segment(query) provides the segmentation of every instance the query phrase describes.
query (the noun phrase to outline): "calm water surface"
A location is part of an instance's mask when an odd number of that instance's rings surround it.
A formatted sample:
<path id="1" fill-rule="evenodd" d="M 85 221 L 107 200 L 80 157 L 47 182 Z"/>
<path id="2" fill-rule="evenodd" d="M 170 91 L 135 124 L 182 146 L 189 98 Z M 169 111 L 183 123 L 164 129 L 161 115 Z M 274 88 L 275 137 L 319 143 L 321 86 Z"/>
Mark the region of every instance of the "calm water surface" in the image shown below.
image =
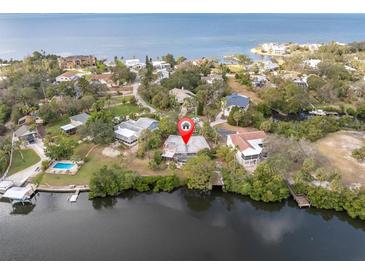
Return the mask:
<path id="1" fill-rule="evenodd" d="M 311 209 L 298 209 L 293 201 L 269 205 L 262 203 L 257 203 L 239 196 L 215 191 L 210 195 L 203 196 L 183 189 L 170 193 L 144 194 L 130 193 L 122 197 L 89 201 L 86 194 L 82 194 L 76 204 L 67 203 L 68 194 L 41 194 L 36 196 L 35 205 L 30 207 L 19 207 L 13 210 L 9 203 L 0 202 L 0 260 L 175 260 L 250 260 L 323 260 L 365 260 L 365 222 L 349 219 L 345 214 Z"/>
<path id="2" fill-rule="evenodd" d="M 36 50 L 42 49 L 60 55 L 83 54 L 93 54 L 100 58 L 112 58 L 116 56 L 128 58 L 136 57 L 143 58 L 147 54 L 155 58 L 170 52 L 176 56 L 183 55 L 190 58 L 206 56 L 220 58 L 225 55 L 241 52 L 249 54 L 251 49 L 260 43 L 270 41 L 285 42 L 289 41 L 302 42 L 328 42 L 334 40 L 342 42 L 348 42 L 356 40 L 365 40 L 365 14 L 0 14 L 0 58 L 21 58 Z"/>

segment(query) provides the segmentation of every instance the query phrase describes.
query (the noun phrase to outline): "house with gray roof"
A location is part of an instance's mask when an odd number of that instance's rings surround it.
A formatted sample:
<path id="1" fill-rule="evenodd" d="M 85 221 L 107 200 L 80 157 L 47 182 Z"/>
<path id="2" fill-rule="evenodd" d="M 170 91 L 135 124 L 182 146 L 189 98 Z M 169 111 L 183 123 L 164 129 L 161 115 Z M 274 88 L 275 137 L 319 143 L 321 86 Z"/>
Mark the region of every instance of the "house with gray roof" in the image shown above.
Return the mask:
<path id="1" fill-rule="evenodd" d="M 35 140 L 37 136 L 37 132 L 29 126 L 27 125 L 23 125 L 17 129 L 14 133 L 14 136 L 15 140 L 18 140 L 22 142 L 29 143 L 34 143 Z"/>
<path id="2" fill-rule="evenodd" d="M 225 97 L 225 102 L 223 105 L 223 110 L 224 116 L 228 116 L 233 107 L 238 107 L 245 111 L 248 109 L 250 101 L 249 97 L 241 95 L 238 94 L 238 93 L 234 93 L 230 95 Z"/>
<path id="3" fill-rule="evenodd" d="M 169 91 L 169 94 L 172 96 L 174 96 L 179 104 L 183 104 L 185 100 L 185 99 L 194 97 L 196 95 L 190 91 L 183 88 L 179 89 L 180 88 L 174 88 Z"/>
<path id="4" fill-rule="evenodd" d="M 148 130 L 153 131 L 157 129 L 158 127 L 158 121 L 155 120 L 150 118 L 149 118 L 144 117 L 140 118 L 136 121 L 131 119 L 127 121 L 125 121 L 121 123 L 114 128 L 115 136 L 116 139 L 120 141 L 129 146 L 135 145 L 138 139 L 144 130 Z"/>
<path id="5" fill-rule="evenodd" d="M 60 127 L 65 133 L 70 134 L 74 134 L 76 131 L 77 127 L 84 125 L 87 121 L 90 116 L 86 113 L 81 113 L 77 115 L 75 115 L 70 117 L 70 123 L 66 125 L 64 125 Z"/>
<path id="6" fill-rule="evenodd" d="M 191 136 L 187 144 L 184 143 L 182 137 L 178 135 L 170 135 L 166 140 L 164 144 L 163 152 L 162 157 L 167 160 L 174 160 L 180 162 L 186 162 L 190 158 L 196 155 L 200 151 L 204 149 L 210 149 L 210 147 L 206 140 L 203 136 Z"/>
<path id="7" fill-rule="evenodd" d="M 77 115 L 75 115 L 70 117 L 70 120 L 71 124 L 76 125 L 74 126 L 84 125 L 87 121 L 89 117 L 90 116 L 86 113 L 81 113 Z"/>

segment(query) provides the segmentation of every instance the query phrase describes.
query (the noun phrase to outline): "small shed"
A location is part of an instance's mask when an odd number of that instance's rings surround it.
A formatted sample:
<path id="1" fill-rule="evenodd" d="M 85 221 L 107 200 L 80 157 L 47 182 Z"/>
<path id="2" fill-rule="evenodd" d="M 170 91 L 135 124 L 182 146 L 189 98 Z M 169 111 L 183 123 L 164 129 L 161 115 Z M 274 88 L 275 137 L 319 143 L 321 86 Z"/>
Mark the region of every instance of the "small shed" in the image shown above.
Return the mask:
<path id="1" fill-rule="evenodd" d="M 76 129 L 77 127 L 75 125 L 71 124 L 66 124 L 68 125 L 61 126 L 61 129 L 67 134 L 71 135 L 76 133 Z"/>

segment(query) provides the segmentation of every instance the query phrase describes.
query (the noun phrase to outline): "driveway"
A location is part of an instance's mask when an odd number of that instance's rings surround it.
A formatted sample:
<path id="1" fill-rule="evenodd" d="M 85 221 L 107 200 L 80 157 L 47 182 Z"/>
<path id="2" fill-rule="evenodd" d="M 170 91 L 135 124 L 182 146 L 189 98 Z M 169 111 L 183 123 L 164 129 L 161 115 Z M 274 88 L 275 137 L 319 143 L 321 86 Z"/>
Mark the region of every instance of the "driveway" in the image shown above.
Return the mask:
<path id="1" fill-rule="evenodd" d="M 41 164 L 43 160 L 47 160 L 48 159 L 45 154 L 44 151 L 44 145 L 42 141 L 42 140 L 37 139 L 36 143 L 30 144 L 27 145 L 27 148 L 33 149 L 39 156 L 41 159 L 38 163 L 14 174 L 6 178 L 14 182 L 16 186 L 21 186 L 25 183 L 28 178 L 37 175 L 41 170 Z"/>
<path id="2" fill-rule="evenodd" d="M 142 98 L 138 93 L 138 89 L 140 85 L 140 83 L 138 82 L 136 82 L 132 85 L 133 89 L 133 94 L 136 99 L 138 103 L 144 107 L 149 109 L 151 113 L 155 113 L 156 111 L 156 109 L 155 109 L 145 102 Z"/>
<path id="3" fill-rule="evenodd" d="M 221 124 L 227 122 L 227 120 L 222 119 L 223 113 L 223 111 L 221 111 L 221 113 L 220 111 L 216 117 L 215 121 L 211 122 L 210 125 L 212 127 L 217 126 L 215 125 Z"/>

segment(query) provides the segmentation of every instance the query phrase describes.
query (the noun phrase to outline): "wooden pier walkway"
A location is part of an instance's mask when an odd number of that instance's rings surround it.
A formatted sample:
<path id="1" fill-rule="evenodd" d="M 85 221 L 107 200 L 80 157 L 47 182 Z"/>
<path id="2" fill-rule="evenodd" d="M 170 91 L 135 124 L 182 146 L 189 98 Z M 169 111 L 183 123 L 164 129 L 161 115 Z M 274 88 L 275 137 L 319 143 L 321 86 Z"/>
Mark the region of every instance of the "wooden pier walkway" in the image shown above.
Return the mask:
<path id="1" fill-rule="evenodd" d="M 287 180 L 285 181 L 286 183 L 290 193 L 294 199 L 297 203 L 300 208 L 305 207 L 310 207 L 311 205 L 309 201 L 305 195 L 297 194 L 295 192 L 292 187 L 290 183 Z"/>
<path id="2" fill-rule="evenodd" d="M 72 195 L 71 196 L 69 199 L 70 202 L 72 203 L 76 202 L 80 192 L 80 189 L 77 189 L 75 193 Z"/>

